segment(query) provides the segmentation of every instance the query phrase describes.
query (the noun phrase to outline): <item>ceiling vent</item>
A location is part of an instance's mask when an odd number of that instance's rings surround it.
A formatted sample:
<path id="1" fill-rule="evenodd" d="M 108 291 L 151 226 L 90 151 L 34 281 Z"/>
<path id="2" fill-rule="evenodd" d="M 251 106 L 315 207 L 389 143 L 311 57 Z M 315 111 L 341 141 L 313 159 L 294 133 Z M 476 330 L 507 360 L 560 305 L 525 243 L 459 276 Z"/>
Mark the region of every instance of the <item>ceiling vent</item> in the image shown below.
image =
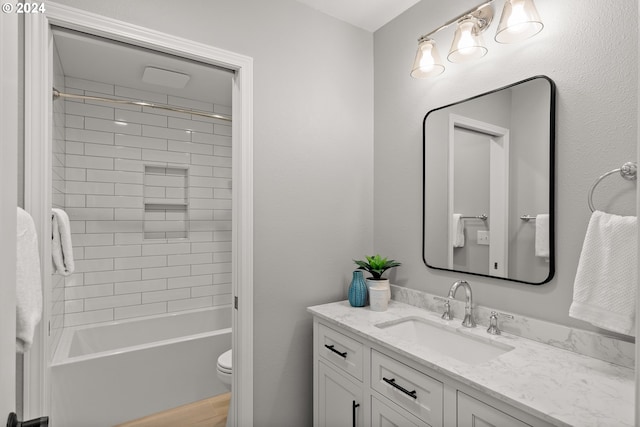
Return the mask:
<path id="1" fill-rule="evenodd" d="M 143 82 L 155 85 L 178 89 L 184 88 L 190 79 L 190 75 L 154 67 L 146 66 L 142 78 Z"/>

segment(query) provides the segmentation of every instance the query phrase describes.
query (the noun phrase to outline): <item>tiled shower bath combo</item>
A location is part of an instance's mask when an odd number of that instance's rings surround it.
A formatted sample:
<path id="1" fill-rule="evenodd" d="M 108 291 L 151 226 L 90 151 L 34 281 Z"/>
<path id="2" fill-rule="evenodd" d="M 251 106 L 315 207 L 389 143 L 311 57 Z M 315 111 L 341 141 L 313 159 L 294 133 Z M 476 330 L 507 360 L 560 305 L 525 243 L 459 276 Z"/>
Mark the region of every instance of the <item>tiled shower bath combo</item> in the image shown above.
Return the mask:
<path id="1" fill-rule="evenodd" d="M 70 218 L 76 271 L 68 277 L 53 274 L 51 302 L 52 415 L 66 426 L 82 425 L 94 419 L 116 423 L 227 391 L 214 374 L 217 356 L 231 347 L 232 200 L 231 131 L 230 122 L 177 112 L 88 100 L 60 99 L 54 100 L 52 206 L 65 210 Z M 54 87 L 69 94 L 130 99 L 231 115 L 230 107 L 65 76 L 57 63 Z M 174 384 L 187 380 L 189 392 L 169 398 L 159 395 L 126 407 L 131 395 L 149 395 L 148 388 L 161 390 L 163 381 Z M 124 396 L 116 415 L 107 407 L 81 412 L 78 403 L 85 389 L 92 387 L 91 400 L 109 400 L 120 393 Z M 177 366 L 172 378 L 167 366 Z M 113 343 L 107 338 L 113 335 L 120 338 Z M 107 326 L 111 321 L 122 321 L 119 325 Z"/>

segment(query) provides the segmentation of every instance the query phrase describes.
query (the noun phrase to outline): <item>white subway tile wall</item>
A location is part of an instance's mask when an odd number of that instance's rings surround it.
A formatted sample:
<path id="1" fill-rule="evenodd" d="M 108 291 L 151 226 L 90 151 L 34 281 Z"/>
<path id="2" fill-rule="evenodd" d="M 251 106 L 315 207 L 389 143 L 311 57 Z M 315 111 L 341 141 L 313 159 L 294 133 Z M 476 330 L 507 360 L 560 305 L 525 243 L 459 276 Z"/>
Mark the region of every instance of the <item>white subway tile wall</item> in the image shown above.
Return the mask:
<path id="1" fill-rule="evenodd" d="M 65 208 L 71 220 L 77 273 L 66 279 L 59 305 L 64 312 L 64 327 L 227 304 L 231 303 L 231 129 L 228 122 L 175 112 L 132 106 L 124 106 L 95 101 L 66 100 L 53 103 L 62 109 L 62 140 L 66 139 L 59 160 L 66 179 L 53 182 L 59 205 Z M 67 93 L 120 97 L 230 114 L 231 108 L 162 94 L 67 77 L 64 82 Z"/>

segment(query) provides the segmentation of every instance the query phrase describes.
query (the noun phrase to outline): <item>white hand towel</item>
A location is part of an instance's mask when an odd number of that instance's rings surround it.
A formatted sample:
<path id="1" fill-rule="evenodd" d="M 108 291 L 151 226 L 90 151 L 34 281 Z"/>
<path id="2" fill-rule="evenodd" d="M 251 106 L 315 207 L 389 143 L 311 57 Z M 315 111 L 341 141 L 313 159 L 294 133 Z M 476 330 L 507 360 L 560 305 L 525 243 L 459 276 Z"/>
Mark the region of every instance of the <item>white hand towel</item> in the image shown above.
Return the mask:
<path id="1" fill-rule="evenodd" d="M 591 216 L 581 253 L 574 284 L 573 302 L 570 307 L 569 316 L 586 321 L 598 327 L 628 335 L 634 335 L 636 289 L 638 284 L 637 263 L 637 218 L 633 216 L 621 216 L 595 211 Z"/>
<path id="2" fill-rule="evenodd" d="M 549 259 L 550 254 L 549 241 L 549 214 L 539 214 L 536 216 L 535 237 L 535 256 Z"/>
<path id="3" fill-rule="evenodd" d="M 57 209 L 52 209 L 52 246 L 51 250 L 53 262 L 56 272 L 64 276 L 68 276 L 73 273 L 75 268 L 73 254 L 71 235 L 70 224 L 68 216 L 63 210 Z"/>
<path id="4" fill-rule="evenodd" d="M 42 289 L 40 271 L 40 262 L 37 236 L 33 220 L 29 214 L 20 208 L 17 208 L 17 255 L 16 278 L 16 350 L 20 353 L 26 352 L 32 344 L 35 328 L 42 316 Z"/>
<path id="5" fill-rule="evenodd" d="M 464 247 L 465 243 L 464 232 L 464 221 L 461 214 L 452 214 L 452 229 L 451 231 L 452 235 L 453 247 L 458 248 Z"/>

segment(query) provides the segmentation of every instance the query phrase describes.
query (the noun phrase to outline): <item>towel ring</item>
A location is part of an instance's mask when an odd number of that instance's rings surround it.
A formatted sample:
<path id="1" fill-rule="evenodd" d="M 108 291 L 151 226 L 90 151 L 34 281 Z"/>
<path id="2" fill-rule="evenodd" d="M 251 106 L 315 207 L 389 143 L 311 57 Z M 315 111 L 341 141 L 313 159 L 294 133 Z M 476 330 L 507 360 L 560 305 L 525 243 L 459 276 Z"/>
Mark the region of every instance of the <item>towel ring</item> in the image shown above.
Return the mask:
<path id="1" fill-rule="evenodd" d="M 596 211 L 592 200 L 594 191 L 597 185 L 606 177 L 612 174 L 619 172 L 622 177 L 623 178 L 630 181 L 637 179 L 637 163 L 633 162 L 626 162 L 619 168 L 610 171 L 602 175 L 593 183 L 588 195 L 588 204 L 591 211 L 592 212 Z"/>

